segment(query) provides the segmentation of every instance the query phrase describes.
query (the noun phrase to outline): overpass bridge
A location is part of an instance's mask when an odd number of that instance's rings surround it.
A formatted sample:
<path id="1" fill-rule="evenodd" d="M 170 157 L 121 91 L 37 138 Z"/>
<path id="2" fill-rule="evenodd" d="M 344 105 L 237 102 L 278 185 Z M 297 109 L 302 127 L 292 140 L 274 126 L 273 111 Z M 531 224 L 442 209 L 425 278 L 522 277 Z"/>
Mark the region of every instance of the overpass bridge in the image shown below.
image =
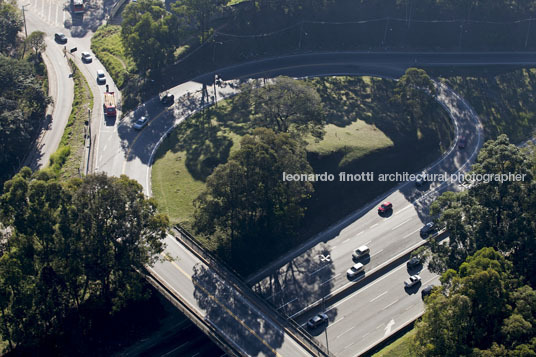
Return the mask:
<path id="1" fill-rule="evenodd" d="M 311 338 L 296 324 L 277 313 L 240 280 L 236 274 L 216 260 L 183 229 L 177 226 L 165 239 L 166 247 L 159 262 L 152 267 L 147 267 L 146 279 L 185 314 L 226 353 L 233 356 L 330 356 L 326 348 Z"/>

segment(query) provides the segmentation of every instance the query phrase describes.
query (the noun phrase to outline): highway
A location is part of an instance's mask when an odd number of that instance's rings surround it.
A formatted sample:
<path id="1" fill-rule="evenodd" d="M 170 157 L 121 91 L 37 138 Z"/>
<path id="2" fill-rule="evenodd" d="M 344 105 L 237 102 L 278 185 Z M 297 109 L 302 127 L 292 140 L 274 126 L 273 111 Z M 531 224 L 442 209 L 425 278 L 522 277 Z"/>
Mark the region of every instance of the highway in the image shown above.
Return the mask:
<path id="1" fill-rule="evenodd" d="M 404 183 L 365 207 L 357 207 L 355 212 L 306 244 L 283 257 L 251 280 L 259 280 L 267 276 L 255 289 L 283 313 L 294 317 L 302 324 L 317 311 L 327 311 L 331 319 L 328 327 L 312 333 L 336 355 L 351 356 L 360 353 L 421 313 L 423 308 L 419 293 L 408 294 L 401 285 L 408 275 L 404 265 L 393 267 L 384 275 L 328 306 L 317 303 L 325 296 L 359 283 L 348 281 L 344 273 L 352 263 L 350 251 L 365 243 L 371 248 L 370 260 L 366 261 L 365 276 L 389 264 L 391 260 L 422 244 L 418 231 L 427 219 L 428 205 L 438 193 L 447 189 L 460 189 L 454 184 L 433 183 L 424 189 L 417 189 L 413 183 Z M 102 87 L 94 83 L 96 69 L 103 68 L 95 58 L 89 66 L 78 61 L 80 52 L 89 50 L 89 36 L 78 39 L 69 38 L 68 48 L 77 45 L 78 51 L 75 60 L 88 80 L 95 97 L 92 124 L 94 140 L 91 169 L 117 176 L 124 174 L 141 182 L 147 195 L 151 195 L 150 170 L 155 150 L 167 132 L 201 106 L 199 95 L 203 83 L 209 85 L 209 96 L 215 72 L 230 84 L 235 79 L 284 75 L 298 77 L 343 74 L 399 77 L 407 67 L 507 65 L 531 65 L 536 63 L 535 53 L 423 53 L 354 52 L 293 55 L 256 61 L 221 69 L 201 76 L 170 89 L 180 104 L 165 109 L 155 97 L 128 115 L 113 121 L 104 120 L 102 109 Z M 166 248 L 161 261 L 151 268 L 152 274 L 194 309 L 238 350 L 247 355 L 303 356 L 308 354 L 272 317 L 268 316 L 208 266 L 170 236 L 166 240 Z M 481 127 L 473 110 L 460 98 L 446 87 L 441 86 L 439 100 L 449 112 L 456 125 L 457 137 L 463 134 L 469 139 L 463 151 L 454 145 L 446 155 L 428 169 L 429 173 L 450 173 L 468 169 L 482 143 Z M 41 166 L 61 137 L 70 109 L 70 101 L 62 98 L 72 98 L 72 80 L 69 88 L 61 46 L 51 42 L 53 32 L 62 30 L 57 21 L 58 15 L 54 15 L 54 24 L 43 24 L 43 19 L 32 17 L 30 10 L 27 14 L 28 28 L 47 28 L 47 59 L 56 68 L 54 90 L 58 99 L 53 114 L 52 130 L 40 142 L 37 165 Z M 379 217 L 374 207 L 384 199 L 393 202 L 393 213 L 385 217 Z M 143 115 L 148 115 L 151 121 L 142 131 L 132 129 L 133 121 Z M 217 89 L 217 98 L 235 93 L 232 85 Z M 423 269 L 422 276 L 425 283 L 437 283 L 437 277 Z M 307 306 L 315 303 L 313 309 L 307 312 Z"/>

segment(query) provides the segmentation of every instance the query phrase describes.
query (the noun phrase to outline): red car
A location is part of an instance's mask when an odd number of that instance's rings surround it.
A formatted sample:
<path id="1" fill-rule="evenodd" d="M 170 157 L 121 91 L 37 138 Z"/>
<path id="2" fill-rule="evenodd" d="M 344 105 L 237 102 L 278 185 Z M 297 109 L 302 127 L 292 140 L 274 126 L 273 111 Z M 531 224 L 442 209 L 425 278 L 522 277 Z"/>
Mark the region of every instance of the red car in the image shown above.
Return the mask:
<path id="1" fill-rule="evenodd" d="M 392 210 L 392 203 L 388 202 L 385 202 L 381 204 L 378 209 L 378 213 L 382 214 L 387 212 L 391 210 Z"/>

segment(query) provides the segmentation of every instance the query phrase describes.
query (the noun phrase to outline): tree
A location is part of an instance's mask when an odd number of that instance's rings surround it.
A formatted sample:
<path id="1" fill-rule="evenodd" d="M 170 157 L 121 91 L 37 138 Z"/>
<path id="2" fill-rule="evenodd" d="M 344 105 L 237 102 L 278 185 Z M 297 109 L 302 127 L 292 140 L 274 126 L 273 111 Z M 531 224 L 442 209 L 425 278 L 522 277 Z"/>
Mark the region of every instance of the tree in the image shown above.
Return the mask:
<path id="1" fill-rule="evenodd" d="M 1 0 L 0 5 L 0 53 L 7 55 L 16 47 L 17 41 L 17 36 L 23 24 L 20 12 L 15 5 Z"/>
<path id="2" fill-rule="evenodd" d="M 392 100 L 402 106 L 406 115 L 415 120 L 419 119 L 432 108 L 433 101 L 436 94 L 436 90 L 433 82 L 428 75 L 423 69 L 412 68 L 408 68 L 403 76 L 398 80 Z"/>
<path id="3" fill-rule="evenodd" d="M 283 173 L 313 173 L 307 161 L 304 148 L 287 134 L 283 133 L 276 134 L 271 129 L 257 128 L 252 135 L 247 135 L 242 139 L 240 149 L 232 155 L 228 162 L 217 167 L 206 182 L 206 190 L 196 199 L 195 228 L 198 233 L 212 236 L 214 241 L 220 242 L 227 258 L 234 259 L 246 253 L 251 256 L 256 256 L 261 261 L 267 249 L 276 249 L 286 246 L 286 240 L 293 238 L 299 223 L 304 214 L 304 209 L 301 204 L 313 190 L 310 182 L 298 181 L 283 181 L 282 177 Z M 242 269 L 248 268 L 234 260 Z"/>
<path id="4" fill-rule="evenodd" d="M 242 87 L 241 93 L 236 102 L 243 112 L 253 112 L 255 125 L 270 128 L 276 132 L 298 134 L 311 134 L 316 137 L 323 137 L 324 114 L 321 99 L 315 88 L 306 82 L 286 77 L 277 77 L 272 82 L 262 86 L 256 86 L 253 82 Z"/>
<path id="5" fill-rule="evenodd" d="M 516 269 L 530 280 L 536 272 L 533 262 L 536 252 L 536 243 L 534 237 L 534 208 L 531 199 L 534 195 L 530 163 L 526 155 L 518 148 L 510 143 L 505 135 L 501 135 L 496 140 L 486 142 L 479 154 L 470 174 L 481 175 L 520 174 L 525 176 L 525 181 L 475 181 L 467 193 L 445 193 L 431 205 L 431 214 L 438 217 L 439 224 L 449 231 L 449 244 L 432 244 L 432 249 L 437 255 L 431 260 L 437 272 L 449 268 L 456 268 L 466 257 L 487 246 L 512 254 Z"/>
<path id="6" fill-rule="evenodd" d="M 227 3 L 223 0 L 179 0 L 172 5 L 172 12 L 183 21 L 195 27 L 200 37 L 201 44 L 205 43 L 210 30 L 209 26 L 209 22 L 214 14 L 221 11 L 222 6 Z"/>
<path id="7" fill-rule="evenodd" d="M 123 19 L 121 33 L 121 37 L 126 53 L 136 64 L 138 70 L 144 72 L 151 70 L 158 70 L 171 59 L 176 47 L 168 27 L 167 13 L 162 2 L 157 0 L 142 0 L 128 5 L 123 13 Z"/>
<path id="8" fill-rule="evenodd" d="M 28 37 L 26 40 L 29 45 L 33 48 L 35 52 L 36 58 L 37 59 L 39 53 L 43 52 L 46 48 L 46 44 L 44 40 L 45 33 L 41 31 L 33 31 Z"/>
<path id="9" fill-rule="evenodd" d="M 69 318 L 87 310 L 96 309 L 110 313 L 132 300 L 140 299 L 145 295 L 141 276 L 135 271 L 153 263 L 162 249 L 162 240 L 166 234 L 167 218 L 156 213 L 154 202 L 145 198 L 138 183 L 125 177 L 111 178 L 102 175 L 88 176 L 83 179 L 74 179 L 60 185 L 48 172 L 40 172 L 34 175 L 27 168 L 5 183 L 4 193 L 0 198 L 0 222 L 11 232 L 4 253 L 0 258 L 0 333 L 5 340 L 18 345 L 35 345 L 47 337 L 60 335 L 68 328 Z"/>

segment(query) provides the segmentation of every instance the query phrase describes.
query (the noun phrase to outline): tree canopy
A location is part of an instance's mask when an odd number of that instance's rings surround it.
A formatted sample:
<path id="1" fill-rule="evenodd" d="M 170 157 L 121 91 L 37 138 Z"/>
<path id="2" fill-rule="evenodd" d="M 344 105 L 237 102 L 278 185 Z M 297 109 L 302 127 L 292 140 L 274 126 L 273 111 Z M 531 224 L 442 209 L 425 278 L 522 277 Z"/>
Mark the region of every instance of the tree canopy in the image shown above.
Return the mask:
<path id="1" fill-rule="evenodd" d="M 0 1 L 0 53 L 6 55 L 10 55 L 13 50 L 17 47 L 17 36 L 23 24 L 22 17 L 19 9 L 17 9 L 16 4 L 5 1 Z"/>
<path id="2" fill-rule="evenodd" d="M 163 248 L 161 240 L 166 234 L 167 218 L 156 213 L 156 208 L 152 201 L 145 199 L 140 185 L 124 176 L 117 178 L 95 175 L 59 183 L 46 172 L 39 172 L 32 176 L 29 168 L 24 168 L 20 173 L 4 184 L 4 193 L 0 198 L 0 225 L 4 237 L 0 262 L 0 333 L 3 339 L 11 344 L 34 345 L 52 336 L 60 335 L 68 330 L 74 315 L 93 309 L 110 312 L 123 306 L 126 302 L 140 298 L 144 294 L 142 277 L 134 270 L 153 263 Z"/>
<path id="3" fill-rule="evenodd" d="M 312 186 L 309 182 L 283 181 L 283 173 L 313 173 L 307 160 L 304 148 L 286 133 L 274 133 L 271 129 L 259 128 L 242 139 L 239 150 L 232 155 L 228 162 L 217 167 L 207 180 L 206 189 L 196 201 L 195 226 L 197 232 L 208 235 L 221 245 L 220 249 L 228 256 L 239 259 L 241 254 L 255 255 L 262 259 L 264 250 L 284 246 L 287 240 L 292 239 L 300 221 L 304 214 L 303 202 L 313 190 Z"/>

